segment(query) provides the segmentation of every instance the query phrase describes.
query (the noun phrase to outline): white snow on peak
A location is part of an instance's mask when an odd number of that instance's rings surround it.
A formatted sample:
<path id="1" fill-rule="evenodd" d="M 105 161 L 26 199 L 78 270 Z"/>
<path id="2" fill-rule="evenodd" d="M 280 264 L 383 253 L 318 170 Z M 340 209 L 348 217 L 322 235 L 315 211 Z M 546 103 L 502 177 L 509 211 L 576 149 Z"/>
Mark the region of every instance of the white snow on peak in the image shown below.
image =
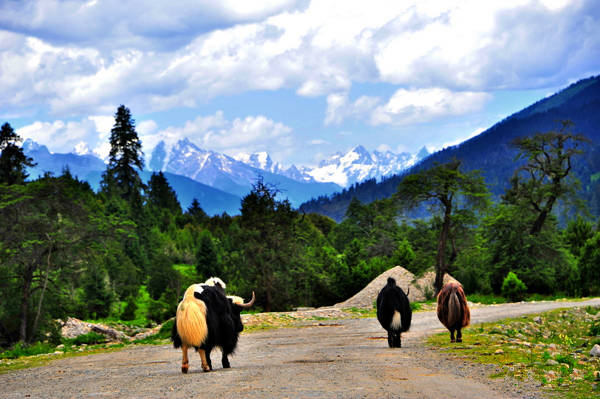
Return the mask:
<path id="1" fill-rule="evenodd" d="M 343 187 L 347 187 L 367 179 L 380 179 L 384 177 L 399 173 L 415 164 L 429 154 L 424 148 L 417 154 L 385 152 L 374 151 L 370 152 L 360 145 L 356 146 L 346 153 L 337 153 L 328 158 L 321 161 L 318 167 L 313 168 L 293 165 L 286 169 L 277 162 L 273 161 L 267 152 L 263 151 L 254 153 L 240 153 L 232 157 L 208 150 L 201 149 L 186 138 L 173 143 L 159 143 L 153 152 L 151 168 L 184 175 L 209 184 L 214 184 L 224 173 L 236 181 L 256 178 L 256 169 L 284 176 L 302 182 L 312 182 L 335 183 Z"/>

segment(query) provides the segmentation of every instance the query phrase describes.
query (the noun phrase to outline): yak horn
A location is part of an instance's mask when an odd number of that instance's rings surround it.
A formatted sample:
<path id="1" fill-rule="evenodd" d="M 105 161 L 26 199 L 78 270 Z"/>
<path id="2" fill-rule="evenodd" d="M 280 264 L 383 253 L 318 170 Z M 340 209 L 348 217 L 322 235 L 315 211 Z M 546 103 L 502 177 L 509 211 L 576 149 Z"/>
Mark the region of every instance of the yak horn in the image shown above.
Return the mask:
<path id="1" fill-rule="evenodd" d="M 408 296 L 410 291 L 410 286 L 409 288 L 408 286 L 406 295 Z"/>
<path id="2" fill-rule="evenodd" d="M 255 294 L 253 290 L 252 295 L 252 299 L 247 303 L 243 303 L 237 306 L 239 306 L 243 308 L 248 308 L 252 306 L 254 304 L 255 300 Z"/>

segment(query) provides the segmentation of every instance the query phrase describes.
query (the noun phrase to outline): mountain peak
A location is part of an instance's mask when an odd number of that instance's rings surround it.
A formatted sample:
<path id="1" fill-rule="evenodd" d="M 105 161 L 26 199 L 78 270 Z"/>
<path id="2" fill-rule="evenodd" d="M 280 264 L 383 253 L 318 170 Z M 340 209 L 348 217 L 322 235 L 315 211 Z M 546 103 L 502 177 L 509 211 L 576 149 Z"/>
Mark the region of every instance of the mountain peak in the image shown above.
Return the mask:
<path id="1" fill-rule="evenodd" d="M 430 155 L 430 153 L 424 145 L 419 151 L 416 156 L 417 160 L 420 160 L 425 158 Z"/>
<path id="2" fill-rule="evenodd" d="M 47 147 L 36 142 L 29 138 L 23 142 L 22 148 L 25 153 L 31 153 L 29 152 L 39 151 L 43 152 L 50 153 Z"/>

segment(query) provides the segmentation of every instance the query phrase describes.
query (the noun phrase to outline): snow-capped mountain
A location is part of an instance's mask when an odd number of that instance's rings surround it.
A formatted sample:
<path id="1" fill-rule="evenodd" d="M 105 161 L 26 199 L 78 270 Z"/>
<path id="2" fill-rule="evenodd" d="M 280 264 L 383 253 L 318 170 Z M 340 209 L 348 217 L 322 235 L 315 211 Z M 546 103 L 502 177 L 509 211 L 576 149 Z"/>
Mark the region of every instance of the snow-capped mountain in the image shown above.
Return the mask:
<path id="1" fill-rule="evenodd" d="M 152 151 L 148 166 L 151 170 L 167 172 L 188 177 L 194 180 L 219 189 L 242 197 L 247 194 L 260 176 L 268 183 L 277 187 L 281 192 L 283 197 L 287 197 L 293 205 L 297 205 L 315 196 L 327 195 L 340 190 L 341 186 L 328 182 L 316 182 L 310 178 L 310 182 L 301 177 L 296 167 L 288 169 L 291 175 L 296 174 L 298 178 L 287 177 L 285 172 L 278 164 L 274 163 L 266 153 L 262 153 L 238 156 L 243 162 L 227 155 L 199 148 L 187 139 L 183 139 L 173 143 L 160 142 Z"/>
<path id="2" fill-rule="evenodd" d="M 298 168 L 293 165 L 287 170 L 282 168 L 280 164 L 273 162 L 266 152 L 251 154 L 239 154 L 236 159 L 258 169 L 267 170 L 300 181 L 331 182 L 346 187 L 366 179 L 379 178 L 399 173 L 416 163 L 430 154 L 424 146 L 417 154 L 411 154 L 406 152 L 398 154 L 389 151 L 383 152 L 375 151 L 371 154 L 361 145 L 355 147 L 346 153 L 338 153 L 323 161 L 315 168 L 302 167 Z"/>
<path id="3" fill-rule="evenodd" d="M 297 181 L 306 183 L 315 182 L 314 178 L 306 172 L 311 169 L 304 167 L 299 168 L 293 165 L 286 169 L 278 162 L 274 162 L 268 154 L 269 153 L 263 152 L 254 153 L 250 154 L 246 153 L 241 153 L 234 156 L 235 159 L 254 168 L 284 176 Z"/>

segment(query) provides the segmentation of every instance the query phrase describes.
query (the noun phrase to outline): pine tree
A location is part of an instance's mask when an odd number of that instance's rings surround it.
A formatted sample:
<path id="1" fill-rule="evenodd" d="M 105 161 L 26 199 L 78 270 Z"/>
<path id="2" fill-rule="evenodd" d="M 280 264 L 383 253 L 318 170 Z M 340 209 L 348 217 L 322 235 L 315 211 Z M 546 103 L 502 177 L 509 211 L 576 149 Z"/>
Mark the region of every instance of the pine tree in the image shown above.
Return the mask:
<path id="1" fill-rule="evenodd" d="M 16 144 L 22 140 L 14 131 L 9 123 L 4 123 L 0 129 L 0 183 L 4 183 L 9 185 L 16 184 L 22 184 L 28 176 L 24 168 L 35 166 L 32 158 L 26 156 L 21 148 Z"/>
<path id="2" fill-rule="evenodd" d="M 194 198 L 191 204 L 188 208 L 186 212 L 187 215 L 192 218 L 195 222 L 200 223 L 206 221 L 209 217 L 200 205 L 199 201 L 195 198 Z"/>
<path id="3" fill-rule="evenodd" d="M 217 249 L 213 241 L 212 236 L 208 230 L 205 230 L 201 233 L 199 247 L 196 256 L 196 272 L 204 279 L 214 276 L 220 275 L 220 268 L 218 264 Z"/>
<path id="4" fill-rule="evenodd" d="M 162 171 L 157 172 L 159 173 L 153 173 L 148 184 L 148 200 L 150 204 L 156 207 L 170 210 L 171 212 L 179 214 L 181 213 L 181 208 L 175 192 L 169 184 Z"/>
<path id="5" fill-rule="evenodd" d="M 143 186 L 141 179 L 137 170 L 142 170 L 144 165 L 143 156 L 141 149 L 141 143 L 135 130 L 135 122 L 132 117 L 129 109 L 122 104 L 117 110 L 115 117 L 115 123 L 111 131 L 110 141 L 111 149 L 109 155 L 109 164 L 101 182 L 102 190 L 111 194 L 118 194 L 124 199 L 130 201 L 140 199 L 139 193 Z"/>

